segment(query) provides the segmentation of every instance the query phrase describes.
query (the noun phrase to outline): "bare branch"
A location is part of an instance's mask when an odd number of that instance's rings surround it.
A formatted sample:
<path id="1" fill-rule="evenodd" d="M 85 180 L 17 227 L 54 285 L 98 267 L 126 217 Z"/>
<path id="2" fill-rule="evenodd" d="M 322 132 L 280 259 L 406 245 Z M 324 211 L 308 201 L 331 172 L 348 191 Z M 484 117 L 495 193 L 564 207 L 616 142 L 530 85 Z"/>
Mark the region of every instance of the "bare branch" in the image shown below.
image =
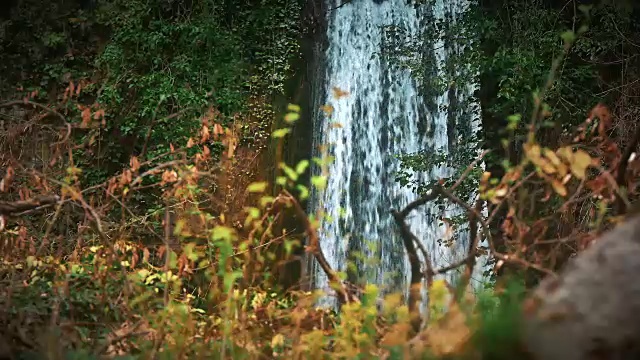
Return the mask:
<path id="1" fill-rule="evenodd" d="M 46 195 L 42 196 L 38 196 L 32 199 L 11 202 L 5 201 L 0 201 L 0 215 L 6 216 L 15 214 L 21 212 L 34 209 L 42 206 L 54 204 L 58 202 L 60 198 L 56 195 Z"/>
<path id="2" fill-rule="evenodd" d="M 470 173 L 477 164 L 490 152 L 489 150 L 485 150 L 467 167 L 463 173 L 456 182 L 449 190 L 452 191 L 459 186 Z"/>
<path id="3" fill-rule="evenodd" d="M 57 111 L 39 103 L 27 100 L 14 100 L 16 101 L 11 101 L 0 104 L 0 108 L 6 108 L 15 106 L 28 107 L 32 107 L 40 109 L 45 111 L 59 118 L 65 123 L 68 123 L 65 117 Z"/>
<path id="4" fill-rule="evenodd" d="M 627 187 L 626 182 L 626 176 L 629 160 L 640 142 L 640 126 L 636 126 L 636 131 L 633 137 L 627 146 L 624 152 L 621 157 L 618 167 L 617 171 L 616 182 L 619 188 Z M 628 209 L 628 200 L 626 203 L 621 194 L 617 194 L 616 199 L 616 203 L 617 213 L 620 215 L 624 214 Z"/>
<path id="5" fill-rule="evenodd" d="M 284 196 L 280 198 L 285 201 L 289 202 L 293 205 L 297 215 L 303 223 L 308 239 L 308 249 L 315 258 L 329 279 L 331 285 L 335 287 L 336 292 L 338 293 L 339 301 L 343 303 L 359 302 L 358 298 L 348 291 L 344 283 L 333 270 L 327 260 L 320 246 L 319 239 L 316 228 L 311 223 L 306 213 L 298 201 L 288 191 L 284 190 L 283 191 Z"/>
<path id="6" fill-rule="evenodd" d="M 413 329 L 417 333 L 420 329 L 421 321 L 420 310 L 418 305 L 421 299 L 422 282 L 423 276 L 421 269 L 420 262 L 414 242 L 420 243 L 417 237 L 413 234 L 405 220 L 405 211 L 400 212 L 392 209 L 392 214 L 397 224 L 400 228 L 401 235 L 409 260 L 411 270 L 410 287 L 408 306 L 412 317 L 411 322 Z M 429 286 L 433 281 L 431 261 L 427 252 L 425 262 L 427 266 L 427 280 Z"/>

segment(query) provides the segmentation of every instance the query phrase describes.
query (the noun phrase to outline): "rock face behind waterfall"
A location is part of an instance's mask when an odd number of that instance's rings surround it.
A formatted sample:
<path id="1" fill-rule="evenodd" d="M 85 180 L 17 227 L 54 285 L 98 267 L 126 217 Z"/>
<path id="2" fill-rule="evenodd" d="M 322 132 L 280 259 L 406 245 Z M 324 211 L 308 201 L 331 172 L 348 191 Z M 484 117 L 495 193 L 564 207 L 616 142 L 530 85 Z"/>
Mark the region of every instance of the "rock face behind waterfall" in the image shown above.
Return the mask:
<path id="1" fill-rule="evenodd" d="M 559 275 L 558 279 L 546 278 L 525 305 L 525 316 L 524 343 L 534 359 L 546 360 L 601 359 L 640 359 L 640 216 L 636 216 L 601 237 L 589 248 L 575 258 Z"/>

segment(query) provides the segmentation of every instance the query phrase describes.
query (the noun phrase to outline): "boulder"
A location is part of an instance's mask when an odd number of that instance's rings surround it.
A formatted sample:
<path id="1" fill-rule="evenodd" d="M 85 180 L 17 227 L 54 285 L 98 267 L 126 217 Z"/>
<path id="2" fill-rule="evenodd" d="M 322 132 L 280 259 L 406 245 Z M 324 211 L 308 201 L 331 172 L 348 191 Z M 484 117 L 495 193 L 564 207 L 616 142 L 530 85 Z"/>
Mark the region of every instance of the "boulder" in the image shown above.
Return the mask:
<path id="1" fill-rule="evenodd" d="M 600 237 L 587 249 L 570 261 L 557 277 L 549 277 L 542 281 L 524 305 L 524 345 L 534 359 L 555 360 L 608 359 L 640 359 L 640 216 L 635 216 Z"/>

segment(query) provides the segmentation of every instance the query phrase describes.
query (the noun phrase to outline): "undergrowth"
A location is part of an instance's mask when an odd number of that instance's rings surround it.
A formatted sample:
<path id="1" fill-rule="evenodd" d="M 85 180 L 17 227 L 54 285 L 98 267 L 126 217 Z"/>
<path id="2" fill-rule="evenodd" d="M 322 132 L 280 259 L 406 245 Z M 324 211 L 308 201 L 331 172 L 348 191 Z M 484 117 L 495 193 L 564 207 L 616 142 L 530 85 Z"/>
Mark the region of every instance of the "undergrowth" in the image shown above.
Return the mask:
<path id="1" fill-rule="evenodd" d="M 553 78 L 533 97 L 530 122 L 518 114 L 509 116 L 504 147 L 517 146 L 522 157 L 515 165 L 505 161 L 503 173 L 497 175 L 481 169 L 482 156 L 472 159 L 472 152 L 458 158 L 414 158 L 408 167 L 427 168 L 455 160 L 455 176 L 419 185 L 420 199 L 394 214 L 413 268 L 409 296 L 385 294 L 373 284 L 356 289 L 326 263 L 317 230 L 321 221 L 334 221 L 321 211 L 307 215 L 302 205 L 312 191 L 325 191 L 329 156 L 288 164 L 272 159 L 279 170 L 272 180 L 260 175 L 270 140 L 278 142 L 290 135 L 300 116 L 300 106 L 288 105 L 283 128 L 265 133 L 276 111 L 268 104 L 268 92 L 281 92 L 284 75 L 289 69 L 286 54 L 297 50 L 288 37 L 276 43 L 244 22 L 204 21 L 214 11 L 234 12 L 234 4 L 214 1 L 220 8 L 203 8 L 192 17 L 157 19 L 145 28 L 146 13 L 142 3 L 113 0 L 103 14 L 119 15 L 101 20 L 118 25 L 114 40 L 98 58 L 98 67 L 107 72 L 103 91 L 97 96 L 97 81 L 64 79 L 65 88 L 55 95 L 56 107 L 43 104 L 45 93 L 25 86 L 22 98 L 0 104 L 23 122 L 4 132 L 1 141 L 5 171 L 0 187 L 5 199 L 0 203 L 0 350 L 20 358 L 80 359 L 107 358 L 151 359 L 224 358 L 252 359 L 275 358 L 314 359 L 337 358 L 378 359 L 507 359 L 527 357 L 520 344 L 521 303 L 531 279 L 555 272 L 563 261 L 587 246 L 599 232 L 613 225 L 637 196 L 635 184 L 640 171 L 640 159 L 631 158 L 639 137 L 621 149 L 611 137 L 612 113 L 601 103 L 584 119 L 571 118 L 578 126 L 552 147 L 539 139 L 537 125 L 553 117 L 554 109 L 546 102 Z M 410 229 L 404 220 L 408 214 L 428 201 L 446 202 L 466 210 L 465 218 L 449 222 L 454 226 L 468 226 L 472 244 L 460 262 L 441 269 L 432 269 L 430 254 L 415 240 L 420 229 Z M 328 294 L 281 287 L 287 263 L 308 258 L 321 264 L 334 291 Z M 487 271 L 494 277 L 508 267 L 521 277 L 500 276 L 495 287 L 473 291 L 467 288 L 477 256 L 490 255 L 496 265 Z M 124 149 L 114 142 L 100 148 L 102 132 L 115 129 L 143 141 L 138 148 Z M 296 25 L 284 12 L 254 13 L 240 6 L 249 21 L 285 24 L 278 31 L 288 32 L 287 25 Z M 193 35 L 196 42 L 219 45 L 211 51 L 197 51 L 189 58 L 168 50 Z M 236 50 L 241 41 L 237 32 L 256 40 L 256 48 L 249 49 L 260 61 L 246 63 Z M 95 158 L 122 157 L 110 171 L 92 170 Z M 337 296 L 341 303 L 339 310 L 317 308 L 318 296 Z M 453 270 L 462 274 L 457 288 L 438 277 Z M 157 58 L 147 58 L 132 50 L 136 45 L 157 51 Z M 563 45 L 568 51 L 576 34 L 566 32 Z M 526 129 L 526 141 L 513 137 L 515 128 Z M 205 92 L 213 82 L 221 87 L 217 94 Z M 271 77 L 257 76 L 275 67 Z M 423 286 L 428 288 L 428 300 L 421 297 Z M 63 40 L 49 34 L 53 45 Z M 151 131 L 158 121 L 163 131 Z M 173 89 L 174 80 L 185 86 Z M 428 311 L 419 313 L 421 302 Z"/>

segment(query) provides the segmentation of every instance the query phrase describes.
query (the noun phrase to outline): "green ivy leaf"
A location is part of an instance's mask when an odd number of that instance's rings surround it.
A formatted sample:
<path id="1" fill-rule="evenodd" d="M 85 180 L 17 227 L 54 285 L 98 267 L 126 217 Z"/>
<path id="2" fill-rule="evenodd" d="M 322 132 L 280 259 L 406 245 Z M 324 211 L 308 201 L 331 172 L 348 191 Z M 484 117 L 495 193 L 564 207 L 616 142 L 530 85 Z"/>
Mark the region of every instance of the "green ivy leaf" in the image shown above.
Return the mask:
<path id="1" fill-rule="evenodd" d="M 307 160 L 301 160 L 296 167 L 296 172 L 297 174 L 302 175 L 308 167 L 309 165 L 309 161 Z"/>

